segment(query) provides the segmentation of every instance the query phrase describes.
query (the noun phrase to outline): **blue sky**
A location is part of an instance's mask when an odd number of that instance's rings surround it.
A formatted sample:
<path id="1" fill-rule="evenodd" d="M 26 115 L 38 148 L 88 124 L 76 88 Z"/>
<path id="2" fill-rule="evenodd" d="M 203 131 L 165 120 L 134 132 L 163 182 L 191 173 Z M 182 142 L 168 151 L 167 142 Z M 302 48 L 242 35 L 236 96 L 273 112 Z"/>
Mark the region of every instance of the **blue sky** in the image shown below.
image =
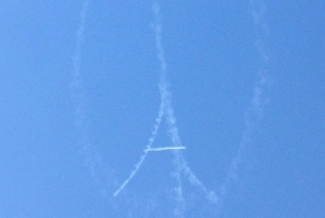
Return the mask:
<path id="1" fill-rule="evenodd" d="M 87 1 L 55 1 L 7 0 L 0 2 L 0 52 L 1 56 L 0 69 L 0 118 L 2 122 L 0 142 L 0 216 L 9 218 L 50 217 L 216 217 L 236 218 L 241 217 L 305 217 L 320 218 L 325 216 L 325 152 L 324 141 L 325 81 L 324 2 L 320 1 L 190 1 L 158 1 L 160 11 L 155 14 L 152 1 Z M 179 137 L 186 150 L 151 152 L 143 151 L 154 136 L 152 147 L 167 147 L 178 145 L 171 140 Z M 131 181 L 114 197 L 113 195 L 130 175 L 143 154 L 148 154 Z M 159 128 L 153 134 L 159 110 L 162 114 Z M 170 92 L 171 98 L 160 98 Z M 165 62 L 167 66 L 166 72 L 162 67 Z"/>

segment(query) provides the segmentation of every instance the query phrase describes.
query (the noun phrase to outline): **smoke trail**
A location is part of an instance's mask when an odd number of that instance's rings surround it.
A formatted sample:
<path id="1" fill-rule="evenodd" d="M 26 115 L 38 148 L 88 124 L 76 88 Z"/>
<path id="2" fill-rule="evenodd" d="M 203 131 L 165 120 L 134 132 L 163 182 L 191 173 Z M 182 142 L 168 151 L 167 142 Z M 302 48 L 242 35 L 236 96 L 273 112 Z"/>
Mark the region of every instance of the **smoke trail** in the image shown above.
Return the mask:
<path id="1" fill-rule="evenodd" d="M 146 149 L 144 149 L 144 153 L 140 158 L 140 159 L 131 172 L 129 176 L 120 186 L 114 193 L 113 196 L 116 197 L 126 186 L 132 179 L 136 174 L 140 168 L 147 156 L 149 151 L 161 151 L 174 150 L 187 149 L 183 146 L 165 147 L 156 148 L 152 148 L 152 144 L 153 144 L 157 135 L 164 113 L 164 101 L 161 101 L 160 107 L 159 108 L 158 117 L 156 118 L 156 122 L 154 126 L 154 130 L 152 132 L 151 136 L 148 140 L 148 144 L 146 145 Z"/>
<path id="2" fill-rule="evenodd" d="M 156 41 L 156 46 L 158 59 L 160 64 L 160 84 L 159 86 L 162 102 L 164 106 L 164 110 L 166 117 L 168 127 L 168 131 L 170 135 L 173 147 L 183 147 L 181 142 L 174 112 L 171 99 L 172 95 L 169 89 L 167 78 L 167 62 L 165 57 L 164 50 L 162 42 L 162 29 L 160 9 L 159 4 L 155 3 L 153 6 L 153 10 L 155 17 L 155 22 L 154 29 Z M 213 191 L 208 191 L 201 181 L 199 180 L 188 166 L 181 152 L 177 150 L 173 151 L 174 157 L 174 162 L 176 166 L 176 171 L 175 176 L 177 183 L 177 187 L 175 188 L 176 196 L 176 200 L 178 204 L 175 211 L 175 215 L 182 217 L 184 216 L 185 206 L 185 200 L 183 196 L 182 183 L 182 174 L 189 180 L 192 185 L 197 187 L 205 193 L 206 197 L 210 202 L 216 203 L 219 201 Z"/>
<path id="3" fill-rule="evenodd" d="M 187 148 L 185 147 L 181 146 L 183 147 L 161 147 L 155 148 L 145 149 L 145 151 L 158 151 L 156 152 L 160 151 L 173 150 L 183 150 Z"/>
<path id="4" fill-rule="evenodd" d="M 82 88 L 82 79 L 80 71 L 80 63 L 82 51 L 82 48 L 84 40 L 84 36 L 86 17 L 88 6 L 88 1 L 84 1 L 82 7 L 80 14 L 80 23 L 78 29 L 76 33 L 76 45 L 75 52 L 72 58 L 73 66 L 72 77 L 72 81 L 70 85 L 71 91 L 71 96 L 75 107 L 75 111 L 74 118 L 76 128 L 79 135 L 79 142 L 82 146 L 83 152 L 86 153 L 90 150 L 89 141 L 86 133 L 85 122 L 84 94 Z M 91 156 L 87 156 L 86 163 L 85 163 L 90 173 L 93 178 L 95 177 L 95 161 Z"/>
<path id="5" fill-rule="evenodd" d="M 87 125 L 85 119 L 86 115 L 84 103 L 84 93 L 82 85 L 83 85 L 82 77 L 80 68 L 81 64 L 81 59 L 82 51 L 84 40 L 84 35 L 86 24 L 87 11 L 89 6 L 89 1 L 83 1 L 82 8 L 80 14 L 80 21 L 79 26 L 76 33 L 76 45 L 74 53 L 72 57 L 72 62 L 73 66 L 72 73 L 72 80 L 70 84 L 71 98 L 74 105 L 74 121 L 75 127 L 77 131 L 78 137 L 78 142 L 81 147 L 81 152 L 85 159 L 84 163 L 89 172 L 90 175 L 97 185 L 101 182 L 98 176 L 98 168 L 101 163 L 101 157 L 96 150 L 94 146 L 90 142 L 88 135 Z"/>
<path id="6" fill-rule="evenodd" d="M 81 82 L 80 73 L 80 58 L 82 51 L 82 47 L 84 39 L 85 24 L 87 11 L 88 9 L 88 1 L 84 1 L 82 7 L 82 9 L 80 15 L 80 23 L 78 29 L 76 33 L 76 44 L 75 53 L 73 57 L 73 82 Z M 81 85 L 82 84 L 78 83 L 76 89 L 81 89 Z"/>
<path id="7" fill-rule="evenodd" d="M 185 207 L 185 200 L 183 195 L 182 180 L 182 175 L 189 181 L 191 185 L 196 187 L 204 193 L 208 201 L 217 204 L 218 200 L 214 192 L 208 190 L 192 171 L 188 166 L 180 150 L 186 149 L 181 142 L 174 112 L 171 99 L 172 95 L 169 89 L 169 85 L 167 79 L 167 65 L 162 42 L 162 28 L 160 10 L 159 6 L 156 2 L 153 6 L 153 10 L 155 18 L 155 23 L 153 27 L 155 35 L 155 43 L 157 51 L 157 55 L 160 66 L 160 74 L 159 89 L 161 101 L 155 125 L 150 138 L 149 139 L 143 154 L 128 177 L 113 194 L 114 198 L 123 190 L 136 174 L 142 165 L 147 156 L 149 151 L 165 151 L 172 150 L 174 155 L 174 163 L 176 167 L 176 172 L 174 176 L 178 185 L 175 189 L 177 206 L 174 212 L 177 217 L 184 217 Z M 167 120 L 167 128 L 172 144 L 170 147 L 151 148 L 154 142 L 160 126 L 163 116 Z"/>
<path id="8" fill-rule="evenodd" d="M 153 143 L 154 143 L 158 131 L 161 124 L 162 118 L 164 114 L 163 107 L 164 109 L 164 105 L 162 101 L 159 108 L 157 119 L 156 117 L 156 122 L 154 126 L 154 130 L 152 132 L 151 136 L 148 141 L 149 141 L 147 145 L 146 146 L 146 150 L 145 148 L 144 153 L 140 158 L 140 159 L 136 165 L 135 166 L 128 178 L 124 181 L 120 187 L 114 192 L 113 196 L 115 197 L 122 191 L 135 175 L 143 163 L 148 153 L 152 148 L 151 148 Z"/>
<path id="9" fill-rule="evenodd" d="M 159 89 L 161 97 L 161 101 L 163 102 L 164 107 L 164 111 L 166 114 L 166 118 L 168 126 L 168 131 L 171 137 L 172 145 L 175 146 L 181 146 L 180 139 L 178 135 L 178 130 L 176 125 L 176 121 L 174 117 L 174 112 L 171 103 L 171 94 L 168 88 L 166 75 L 167 73 L 167 63 L 165 58 L 164 51 L 162 43 L 162 28 L 160 11 L 160 7 L 158 3 L 153 4 L 153 10 L 155 18 L 155 23 L 154 27 L 155 37 L 156 46 L 158 59 L 160 64 L 160 80 Z M 181 174 L 182 170 L 182 165 L 180 159 L 180 155 L 178 151 L 174 151 L 175 160 L 174 161 L 176 165 L 177 170 L 174 176 L 175 176 L 177 182 L 177 186 L 175 189 L 177 206 L 174 212 L 176 216 L 180 217 L 184 216 L 185 205 L 185 201 L 183 195 Z"/>
<path id="10" fill-rule="evenodd" d="M 88 7 L 88 1 L 84 1 L 80 15 L 80 23 L 78 29 L 76 33 L 76 46 L 74 54 L 72 58 L 73 66 L 72 76 L 73 76 L 72 82 L 71 84 L 72 98 L 75 104 L 76 114 L 75 113 L 76 127 L 81 128 L 83 124 L 84 119 L 83 102 L 83 96 L 81 88 L 82 86 L 82 81 L 80 73 L 80 62 L 82 50 L 82 47 L 84 39 L 85 23 L 86 19 L 86 15 Z"/>
<path id="11" fill-rule="evenodd" d="M 238 149 L 237 154 L 233 160 L 225 180 L 223 184 L 220 189 L 220 192 L 223 197 L 227 194 L 231 182 L 236 181 L 238 176 L 238 170 L 239 166 L 242 161 L 245 152 L 247 152 L 248 147 L 252 142 L 252 137 L 263 118 L 264 109 L 267 103 L 268 103 L 267 99 L 266 92 L 269 86 L 270 81 L 270 77 L 267 66 L 270 59 L 269 55 L 270 56 L 266 46 L 267 38 L 269 34 L 269 30 L 264 18 L 266 11 L 266 6 L 264 0 L 250 0 L 250 7 L 253 18 L 256 38 L 255 40 L 256 48 L 257 52 L 261 59 L 261 66 L 258 70 L 258 80 L 254 88 L 252 100 L 250 106 L 245 115 L 245 130 L 243 134 L 242 140 Z"/>

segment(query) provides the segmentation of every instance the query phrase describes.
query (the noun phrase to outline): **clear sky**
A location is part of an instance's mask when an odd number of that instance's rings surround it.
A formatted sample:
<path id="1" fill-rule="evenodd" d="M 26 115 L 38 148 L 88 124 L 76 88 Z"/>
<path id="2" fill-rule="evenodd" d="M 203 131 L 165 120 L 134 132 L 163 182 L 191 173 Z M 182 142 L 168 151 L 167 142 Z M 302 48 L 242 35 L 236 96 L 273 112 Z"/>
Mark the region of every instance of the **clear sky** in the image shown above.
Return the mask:
<path id="1" fill-rule="evenodd" d="M 124 1 L 82 0 L 3 0 L 0 4 L 0 102 L 0 218 L 42 218 L 46 217 L 92 218 L 159 217 L 282 218 L 325 218 L 325 73 L 325 26 L 324 1 L 210 0 L 206 1 L 136 0 Z M 170 150 L 154 151 L 149 149 L 183 146 L 186 150 Z"/>

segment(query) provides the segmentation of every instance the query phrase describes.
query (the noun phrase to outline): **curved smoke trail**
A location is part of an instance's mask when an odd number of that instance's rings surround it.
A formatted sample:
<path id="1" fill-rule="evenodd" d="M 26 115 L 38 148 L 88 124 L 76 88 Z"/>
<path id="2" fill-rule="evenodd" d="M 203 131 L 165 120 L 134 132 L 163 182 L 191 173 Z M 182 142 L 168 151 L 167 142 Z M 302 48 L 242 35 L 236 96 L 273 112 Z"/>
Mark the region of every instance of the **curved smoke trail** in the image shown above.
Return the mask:
<path id="1" fill-rule="evenodd" d="M 187 164 L 180 150 L 183 150 L 184 147 L 181 142 L 175 116 L 171 98 L 172 97 L 167 78 L 167 63 L 162 42 L 162 29 L 160 9 L 159 4 L 155 3 L 153 6 L 153 10 L 155 18 L 155 23 L 153 27 L 155 35 L 155 43 L 157 51 L 157 55 L 160 66 L 159 89 L 161 101 L 153 132 L 152 133 L 143 155 L 142 155 L 129 176 L 114 193 L 115 197 L 121 192 L 137 173 L 147 156 L 149 151 L 159 151 L 172 150 L 174 155 L 174 162 L 176 166 L 176 170 L 175 177 L 177 182 L 177 186 L 175 189 L 177 205 L 176 207 L 175 214 L 182 217 L 185 209 L 185 200 L 183 196 L 182 181 L 182 176 L 188 179 L 191 185 L 198 187 L 202 191 L 204 192 L 208 200 L 215 203 L 219 201 L 218 200 L 214 192 L 208 191 L 208 190 L 192 171 Z M 155 140 L 158 131 L 163 117 L 166 119 L 168 127 L 168 132 L 172 143 L 172 147 L 152 148 L 152 145 Z"/>
<path id="2" fill-rule="evenodd" d="M 258 54 L 261 59 L 261 67 L 257 71 L 258 76 L 258 80 L 253 90 L 253 95 L 252 100 L 250 106 L 246 112 L 245 117 L 245 123 L 246 127 L 242 137 L 242 139 L 236 155 L 232 162 L 227 175 L 220 189 L 220 195 L 221 199 L 227 195 L 230 184 L 238 179 L 238 169 L 243 160 L 245 151 L 247 152 L 248 147 L 252 142 L 252 137 L 256 132 L 258 127 L 263 119 L 264 109 L 268 102 L 268 98 L 266 93 L 269 88 L 270 84 L 270 76 L 268 66 L 270 59 L 270 55 L 266 45 L 269 34 L 269 30 L 267 24 L 265 20 L 266 6 L 265 2 L 262 0 L 250 0 L 249 4 L 251 12 L 253 19 L 253 23 L 255 30 L 255 39 L 256 49 Z"/>

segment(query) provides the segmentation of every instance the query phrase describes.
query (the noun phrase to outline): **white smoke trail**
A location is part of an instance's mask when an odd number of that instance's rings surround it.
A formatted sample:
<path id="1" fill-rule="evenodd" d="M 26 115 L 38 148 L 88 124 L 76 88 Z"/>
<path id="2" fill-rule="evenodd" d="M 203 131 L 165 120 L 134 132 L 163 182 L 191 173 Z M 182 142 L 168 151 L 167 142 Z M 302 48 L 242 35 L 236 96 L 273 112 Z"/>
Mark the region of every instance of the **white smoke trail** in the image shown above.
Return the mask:
<path id="1" fill-rule="evenodd" d="M 154 151 L 158 152 L 159 151 L 174 150 L 183 150 L 187 148 L 182 146 L 180 147 L 161 147 L 146 149 L 144 150 L 148 152 L 150 151 Z"/>
<path id="2" fill-rule="evenodd" d="M 75 112 L 74 116 L 75 124 L 78 132 L 79 142 L 82 146 L 83 152 L 88 154 L 90 150 L 89 141 L 86 133 L 85 122 L 85 116 L 84 99 L 82 87 L 82 79 L 80 71 L 80 63 L 84 38 L 85 25 L 88 6 L 88 1 L 84 1 L 82 7 L 80 15 L 80 23 L 78 29 L 76 33 L 76 45 L 75 52 L 72 58 L 73 63 L 72 80 L 71 85 L 70 83 L 72 100 L 74 104 L 75 108 Z M 93 155 L 87 155 L 85 163 L 88 168 L 90 173 L 93 178 L 95 178 L 95 160 L 91 156 Z"/>
<path id="3" fill-rule="evenodd" d="M 155 21 L 154 29 L 156 41 L 156 47 L 157 51 L 158 59 L 160 63 L 160 69 L 161 73 L 160 78 L 160 93 L 166 117 L 168 127 L 168 131 L 170 135 L 173 146 L 178 147 L 183 147 L 181 141 L 176 123 L 176 119 L 175 117 L 171 99 L 172 97 L 168 84 L 167 79 L 167 62 L 165 57 L 164 50 L 162 42 L 162 29 L 160 9 L 159 4 L 155 3 L 153 6 L 153 10 L 155 17 L 156 23 Z M 197 187 L 205 193 L 206 197 L 210 202 L 217 203 L 218 199 L 213 191 L 208 191 L 201 181 L 199 180 L 188 166 L 181 152 L 177 150 L 173 151 L 174 155 L 174 162 L 176 166 L 177 170 L 175 176 L 177 182 L 176 193 L 177 206 L 175 211 L 175 215 L 182 217 L 184 216 L 185 206 L 185 200 L 183 196 L 182 181 L 182 174 L 187 178 L 192 185 Z"/>
<path id="4" fill-rule="evenodd" d="M 155 18 L 155 23 L 153 28 L 155 33 L 155 39 L 158 59 L 160 64 L 160 81 L 159 88 L 161 97 L 161 101 L 163 102 L 164 107 L 164 111 L 166 114 L 166 118 L 168 127 L 168 131 L 171 137 L 172 145 L 175 146 L 181 146 L 180 139 L 178 135 L 178 130 L 176 125 L 176 121 L 174 117 L 174 112 L 171 103 L 171 94 L 168 88 L 167 77 L 166 79 L 167 73 L 167 64 L 162 43 L 162 27 L 161 20 L 160 7 L 158 3 L 153 4 L 153 10 Z M 178 151 L 174 151 L 175 160 L 174 161 L 176 165 L 177 169 L 175 176 L 177 182 L 177 186 L 175 189 L 177 206 L 174 212 L 176 216 L 180 217 L 184 216 L 185 205 L 185 201 L 183 196 L 182 181 L 181 175 L 182 169 L 182 165 L 179 157 L 180 155 Z"/>
<path id="5" fill-rule="evenodd" d="M 156 138 L 162 119 L 164 115 L 164 104 L 163 97 L 161 97 L 161 101 L 159 109 L 157 119 L 156 117 L 156 122 L 154 126 L 154 130 L 152 132 L 151 136 L 148 141 L 148 144 L 146 145 L 146 149 L 144 149 L 144 153 L 140 158 L 140 159 L 131 172 L 129 176 L 120 186 L 114 193 L 113 196 L 116 197 L 126 186 L 132 179 L 136 174 L 140 168 L 147 156 L 149 151 L 160 151 L 171 150 L 180 149 L 184 149 L 186 148 L 182 146 L 168 147 L 156 148 L 152 148 L 152 144 L 153 144 Z"/>
<path id="6" fill-rule="evenodd" d="M 120 186 L 114 193 L 113 196 L 116 197 L 126 186 L 132 179 L 136 174 L 140 168 L 147 156 L 149 151 L 160 151 L 177 150 L 186 149 L 186 147 L 182 146 L 167 147 L 153 148 L 152 149 L 152 144 L 153 144 L 157 135 L 159 128 L 161 124 L 162 118 L 164 114 L 164 103 L 162 100 L 159 108 L 158 117 L 156 118 L 156 122 L 154 126 L 154 130 L 152 132 L 151 136 L 148 141 L 149 141 L 144 150 L 144 154 L 140 157 L 140 159 L 131 172 L 129 176 Z"/>
<path id="7" fill-rule="evenodd" d="M 253 135 L 263 118 L 264 109 L 267 103 L 268 103 L 266 94 L 265 93 L 269 86 L 270 80 L 270 76 L 268 72 L 267 66 L 270 59 L 270 55 L 265 44 L 266 44 L 267 38 L 269 34 L 269 30 L 264 18 L 266 11 L 266 6 L 264 0 L 250 0 L 250 5 L 251 11 L 253 18 L 256 37 L 256 48 L 259 55 L 261 59 L 261 65 L 263 66 L 258 69 L 258 81 L 254 88 L 251 104 L 245 116 L 245 120 L 246 128 L 243 134 L 242 140 L 238 149 L 237 154 L 233 160 L 225 180 L 223 184 L 220 189 L 220 192 L 223 197 L 227 194 L 230 184 L 238 179 L 238 169 L 242 161 L 245 152 L 247 152 L 248 147 L 251 143 Z"/>
<path id="8" fill-rule="evenodd" d="M 175 176 L 177 183 L 177 187 L 175 188 L 177 204 L 175 214 L 178 216 L 183 217 L 185 206 L 185 201 L 183 196 L 182 183 L 182 174 L 186 177 L 193 186 L 196 186 L 205 193 L 207 199 L 212 202 L 216 203 L 218 200 L 214 192 L 208 191 L 201 181 L 198 179 L 188 166 L 179 150 L 183 150 L 187 147 L 182 146 L 179 135 L 171 99 L 171 94 L 167 80 L 167 64 L 162 43 L 162 28 L 160 14 L 160 8 L 157 3 L 153 5 L 153 10 L 155 18 L 155 23 L 153 27 L 155 34 L 155 39 L 158 59 L 160 64 L 160 77 L 159 88 L 161 99 L 161 101 L 155 125 L 148 143 L 144 152 L 140 159 L 128 177 L 113 194 L 115 197 L 121 192 L 137 173 L 150 151 L 167 151 L 172 150 L 174 154 L 174 162 L 176 166 L 176 171 Z M 153 145 L 164 115 L 167 122 L 169 134 L 172 142 L 172 146 L 168 147 L 152 148 L 152 143 Z"/>
<path id="9" fill-rule="evenodd" d="M 152 132 L 151 136 L 148 141 L 149 141 L 147 145 L 146 146 L 146 150 L 145 148 L 144 153 L 140 158 L 140 159 L 136 165 L 135 164 L 135 168 L 134 168 L 129 176 L 122 184 L 114 193 L 114 197 L 115 197 L 122 191 L 135 175 L 143 163 L 148 153 L 152 148 L 151 149 L 153 142 L 154 142 L 162 120 L 163 114 L 163 103 L 161 103 L 159 108 L 158 117 L 156 118 L 156 122 L 154 126 L 154 130 Z"/>
<path id="10" fill-rule="evenodd" d="M 94 146 L 90 142 L 88 135 L 87 124 L 86 126 L 85 117 L 86 115 L 84 103 L 84 96 L 82 84 L 83 82 L 80 68 L 81 64 L 81 59 L 82 51 L 84 40 L 84 34 L 85 30 L 86 22 L 87 11 L 89 6 L 89 1 L 85 0 L 82 5 L 82 8 L 80 14 L 80 21 L 79 26 L 76 33 L 76 45 L 72 60 L 73 67 L 72 72 L 72 80 L 70 84 L 71 98 L 74 105 L 74 121 L 78 136 L 79 140 L 79 144 L 82 146 L 81 151 L 85 159 L 85 165 L 89 172 L 91 177 L 97 185 L 101 182 L 98 176 L 97 169 L 101 163 L 101 157 L 96 150 Z"/>
<path id="11" fill-rule="evenodd" d="M 73 63 L 73 67 L 72 76 L 73 76 L 71 86 L 72 98 L 75 104 L 76 114 L 75 113 L 76 124 L 77 128 L 81 128 L 83 124 L 84 119 L 83 102 L 83 96 L 81 88 L 82 86 L 82 81 L 80 73 L 80 62 L 82 50 L 82 47 L 84 39 L 85 23 L 86 19 L 86 15 L 88 7 L 88 1 L 84 1 L 80 15 L 80 23 L 78 29 L 76 33 L 76 45 L 75 52 L 72 58 Z"/>
<path id="12" fill-rule="evenodd" d="M 77 41 L 76 44 L 75 53 L 73 57 L 73 82 L 79 81 L 76 88 L 81 89 L 81 83 L 80 85 L 81 80 L 80 75 L 80 58 L 82 51 L 82 47 L 84 39 L 85 24 L 87 11 L 88 9 L 88 1 L 84 1 L 82 7 L 82 9 L 80 15 L 80 23 L 78 29 L 76 33 L 76 37 Z"/>

